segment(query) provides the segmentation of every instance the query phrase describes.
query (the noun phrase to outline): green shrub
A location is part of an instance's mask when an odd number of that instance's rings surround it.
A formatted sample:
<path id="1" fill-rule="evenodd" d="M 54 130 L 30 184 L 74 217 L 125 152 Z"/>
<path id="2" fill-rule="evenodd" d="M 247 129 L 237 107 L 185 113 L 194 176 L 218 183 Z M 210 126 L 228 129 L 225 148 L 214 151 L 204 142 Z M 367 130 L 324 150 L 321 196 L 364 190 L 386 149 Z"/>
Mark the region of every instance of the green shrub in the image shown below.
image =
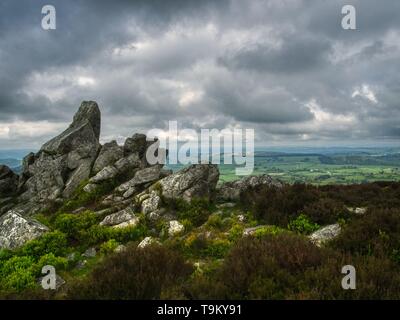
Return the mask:
<path id="1" fill-rule="evenodd" d="M 56 271 L 65 270 L 68 268 L 68 261 L 66 258 L 62 257 L 56 257 L 54 254 L 50 253 L 41 257 L 37 263 L 33 266 L 33 270 L 34 274 L 40 275 L 42 270 L 43 266 L 49 265 L 55 267 Z"/>
<path id="2" fill-rule="evenodd" d="M 67 238 L 65 234 L 59 231 L 55 231 L 46 233 L 39 238 L 28 242 L 19 250 L 20 255 L 31 256 L 37 259 L 46 254 L 52 253 L 57 256 L 61 256 L 66 253 L 67 243 Z"/>
<path id="3" fill-rule="evenodd" d="M 1 265 L 0 270 L 0 286 L 3 290 L 20 291 L 26 288 L 33 288 L 35 285 L 35 276 L 33 268 L 34 262 L 33 258 L 25 256 L 21 257 L 15 256 L 6 261 Z"/>
<path id="4" fill-rule="evenodd" d="M 102 243 L 100 247 L 100 251 L 102 254 L 106 254 L 113 253 L 116 248 L 117 248 L 119 244 L 115 239 L 111 239 L 106 242 Z"/>
<path id="5" fill-rule="evenodd" d="M 131 241 L 136 241 L 144 237 L 147 233 L 147 229 L 145 226 L 141 225 L 134 227 L 132 226 L 124 228 L 114 228 L 106 226 L 94 225 L 89 228 L 89 229 L 81 231 L 79 236 L 79 240 L 87 245 L 93 245 L 113 239 L 121 243 L 125 243 Z"/>
<path id="6" fill-rule="evenodd" d="M 80 233 L 83 232 L 92 226 L 98 223 L 98 217 L 94 213 L 89 211 L 84 212 L 79 214 L 60 214 L 55 218 L 54 227 L 59 230 L 63 232 L 71 239 L 75 239 L 79 238 Z"/>
<path id="7" fill-rule="evenodd" d="M 186 219 L 191 221 L 194 226 L 199 226 L 206 222 L 211 212 L 211 206 L 209 202 L 205 199 L 195 198 L 190 203 L 181 199 L 177 199 L 169 200 L 163 199 L 167 207 L 176 212 L 176 214 L 179 220 L 184 220 Z"/>
<path id="8" fill-rule="evenodd" d="M 207 245 L 206 246 L 201 252 L 202 255 L 209 258 L 209 257 L 219 259 L 223 259 L 231 247 L 231 243 L 227 240 L 219 239 L 215 239 L 217 240 L 208 241 Z"/>
<path id="9" fill-rule="evenodd" d="M 210 215 L 206 223 L 206 226 L 211 227 L 217 229 L 222 229 L 224 225 L 223 220 L 221 216 L 222 215 L 217 214 L 214 214 Z"/>
<path id="10" fill-rule="evenodd" d="M 277 235 L 282 233 L 287 232 L 287 230 L 280 228 L 276 226 L 266 226 L 256 230 L 253 235 L 254 237 L 261 238 L 268 235 Z"/>
<path id="11" fill-rule="evenodd" d="M 244 226 L 240 224 L 236 224 L 232 226 L 233 227 L 229 230 L 228 239 L 231 241 L 236 241 L 241 238 L 243 237 L 244 227 Z"/>
<path id="12" fill-rule="evenodd" d="M 300 214 L 297 218 L 291 221 L 288 226 L 288 229 L 302 234 L 309 234 L 319 229 L 320 227 L 318 224 L 314 223 L 305 215 L 304 214 Z"/>

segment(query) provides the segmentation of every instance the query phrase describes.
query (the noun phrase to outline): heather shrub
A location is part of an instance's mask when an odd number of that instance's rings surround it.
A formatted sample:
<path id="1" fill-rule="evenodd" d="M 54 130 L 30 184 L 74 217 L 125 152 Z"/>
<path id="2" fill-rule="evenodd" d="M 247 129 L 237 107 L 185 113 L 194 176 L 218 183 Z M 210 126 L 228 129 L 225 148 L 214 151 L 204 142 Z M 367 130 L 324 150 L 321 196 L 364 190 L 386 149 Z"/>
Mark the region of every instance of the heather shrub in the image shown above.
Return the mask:
<path id="1" fill-rule="evenodd" d="M 192 266 L 186 263 L 180 255 L 170 250 L 160 246 L 155 245 L 141 249 L 134 246 L 128 247 L 126 251 L 111 256 L 95 268 L 86 281 L 79 282 L 70 288 L 68 294 L 68 298 L 75 299 L 160 299 L 164 290 L 171 291 L 171 287 L 177 286 L 193 272 Z"/>
<path id="2" fill-rule="evenodd" d="M 375 255 L 378 257 L 396 258 L 396 252 L 400 245 L 400 209 L 370 209 L 366 214 L 360 217 L 354 218 L 346 224 L 342 233 L 331 244 L 332 247 L 342 251 L 366 255 Z"/>

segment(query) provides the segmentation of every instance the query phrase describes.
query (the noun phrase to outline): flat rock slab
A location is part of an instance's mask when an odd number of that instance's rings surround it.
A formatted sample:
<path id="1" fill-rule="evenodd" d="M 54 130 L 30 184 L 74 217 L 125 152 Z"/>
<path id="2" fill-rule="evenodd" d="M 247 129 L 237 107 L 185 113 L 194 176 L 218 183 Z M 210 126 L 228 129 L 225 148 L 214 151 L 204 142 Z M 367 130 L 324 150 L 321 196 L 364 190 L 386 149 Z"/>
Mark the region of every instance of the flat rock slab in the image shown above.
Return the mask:
<path id="1" fill-rule="evenodd" d="M 28 241 L 35 239 L 39 237 L 49 230 L 47 227 L 37 221 L 22 216 L 20 212 L 11 210 L 1 217 L 0 218 L 0 248 L 9 249 L 15 249 L 23 245 Z"/>

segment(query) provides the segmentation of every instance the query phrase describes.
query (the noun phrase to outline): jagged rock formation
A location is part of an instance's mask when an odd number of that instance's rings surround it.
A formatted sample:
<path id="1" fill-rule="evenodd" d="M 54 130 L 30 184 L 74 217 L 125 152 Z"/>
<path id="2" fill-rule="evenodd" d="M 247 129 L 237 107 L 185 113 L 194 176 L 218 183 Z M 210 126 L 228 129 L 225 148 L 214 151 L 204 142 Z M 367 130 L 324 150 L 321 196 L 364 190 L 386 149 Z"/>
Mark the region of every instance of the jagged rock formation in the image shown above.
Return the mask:
<path id="1" fill-rule="evenodd" d="M 27 241 L 32 240 L 39 237 L 43 234 L 48 231 L 48 228 L 36 221 L 22 216 L 21 213 L 13 210 L 11 210 L 6 214 L 0 217 L 0 249 L 4 248 L 9 249 L 13 249 L 17 248 L 22 245 Z"/>
<path id="2" fill-rule="evenodd" d="M 100 148 L 99 138 L 100 132 L 100 111 L 97 104 L 92 101 L 83 101 L 71 124 L 63 133 L 44 144 L 37 154 L 30 154 L 23 160 L 23 171 L 20 181 L 20 189 L 23 193 L 20 197 L 21 200 L 31 203 L 29 212 L 34 212 L 43 208 L 50 201 L 54 201 L 60 198 L 68 198 L 79 185 L 84 180 L 89 178 L 93 164 Z"/>
<path id="3" fill-rule="evenodd" d="M 280 188 L 283 186 L 283 183 L 278 180 L 273 179 L 271 176 L 264 174 L 266 175 L 254 176 L 247 176 L 239 180 L 223 183 L 218 189 L 218 199 L 226 201 L 238 201 L 242 193 L 252 188 L 258 187 L 264 185 Z"/>
<path id="4" fill-rule="evenodd" d="M 0 247 L 15 248 L 47 231 L 46 227 L 28 218 L 30 214 L 38 212 L 54 205 L 59 207 L 74 196 L 79 185 L 81 191 L 102 197 L 91 205 L 90 209 L 96 211 L 96 215 L 102 217 L 101 227 L 122 228 L 135 226 L 140 223 L 138 214 L 142 213 L 147 218 L 153 221 L 162 220 L 169 225 L 168 234 L 172 236 L 181 233 L 185 228 L 177 221 L 176 212 L 170 211 L 167 204 L 179 198 L 189 202 L 196 198 L 213 201 L 218 193 L 222 200 L 239 200 L 240 193 L 251 187 L 265 184 L 279 186 L 280 184 L 268 176 L 248 177 L 236 182 L 226 183 L 217 191 L 219 172 L 217 165 L 205 164 L 192 165 L 178 172 L 163 169 L 163 164 L 150 165 L 145 156 L 149 148 L 159 154 L 166 155 L 167 151 L 153 148 L 157 140 L 148 140 L 146 135 L 137 133 L 126 139 L 124 146 L 119 146 L 115 140 L 100 146 L 99 140 L 101 124 L 100 109 L 95 101 L 83 101 L 71 124 L 64 132 L 44 144 L 37 154 L 31 153 L 24 157 L 22 175 L 18 176 L 5 166 L 0 166 L 0 215 L 6 212 L 0 219 Z M 79 214 L 89 209 L 83 203 L 72 209 L 70 213 Z M 231 203 L 228 207 L 236 205 Z"/>

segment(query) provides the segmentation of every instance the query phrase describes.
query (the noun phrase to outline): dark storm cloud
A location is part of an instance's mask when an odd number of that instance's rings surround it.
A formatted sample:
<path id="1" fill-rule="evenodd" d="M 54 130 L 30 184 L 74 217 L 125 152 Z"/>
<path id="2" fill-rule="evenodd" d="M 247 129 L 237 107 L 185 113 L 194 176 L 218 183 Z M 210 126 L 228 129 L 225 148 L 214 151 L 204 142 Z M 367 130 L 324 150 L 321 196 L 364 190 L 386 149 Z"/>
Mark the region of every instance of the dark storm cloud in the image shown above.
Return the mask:
<path id="1" fill-rule="evenodd" d="M 372 0 L 337 1 L 297 0 L 290 1 L 270 0 L 241 1 L 237 0 L 215 1 L 175 0 L 99 1 L 51 1 L 57 11 L 57 31 L 41 30 L 41 9 L 48 1 L 7 0 L 0 2 L 0 127 L 0 148 L 18 145 L 40 144 L 69 122 L 81 100 L 94 99 L 102 106 L 104 139 L 129 135 L 136 131 L 165 126 L 169 120 L 178 120 L 182 126 L 198 128 L 242 125 L 255 128 L 259 139 L 293 140 L 399 138 L 400 96 L 400 2 L 395 0 L 380 2 Z M 341 6 L 352 3 L 357 9 L 357 31 L 346 31 L 341 28 Z"/>
<path id="2" fill-rule="evenodd" d="M 317 39 L 300 37 L 296 34 L 283 39 L 283 44 L 278 48 L 272 48 L 268 45 L 258 44 L 254 46 L 242 48 L 236 53 L 219 58 L 220 63 L 228 67 L 250 69 L 255 71 L 281 73 L 304 72 L 311 70 L 315 68 L 322 67 L 328 62 L 327 56 L 331 48 L 329 42 L 322 39 Z"/>

